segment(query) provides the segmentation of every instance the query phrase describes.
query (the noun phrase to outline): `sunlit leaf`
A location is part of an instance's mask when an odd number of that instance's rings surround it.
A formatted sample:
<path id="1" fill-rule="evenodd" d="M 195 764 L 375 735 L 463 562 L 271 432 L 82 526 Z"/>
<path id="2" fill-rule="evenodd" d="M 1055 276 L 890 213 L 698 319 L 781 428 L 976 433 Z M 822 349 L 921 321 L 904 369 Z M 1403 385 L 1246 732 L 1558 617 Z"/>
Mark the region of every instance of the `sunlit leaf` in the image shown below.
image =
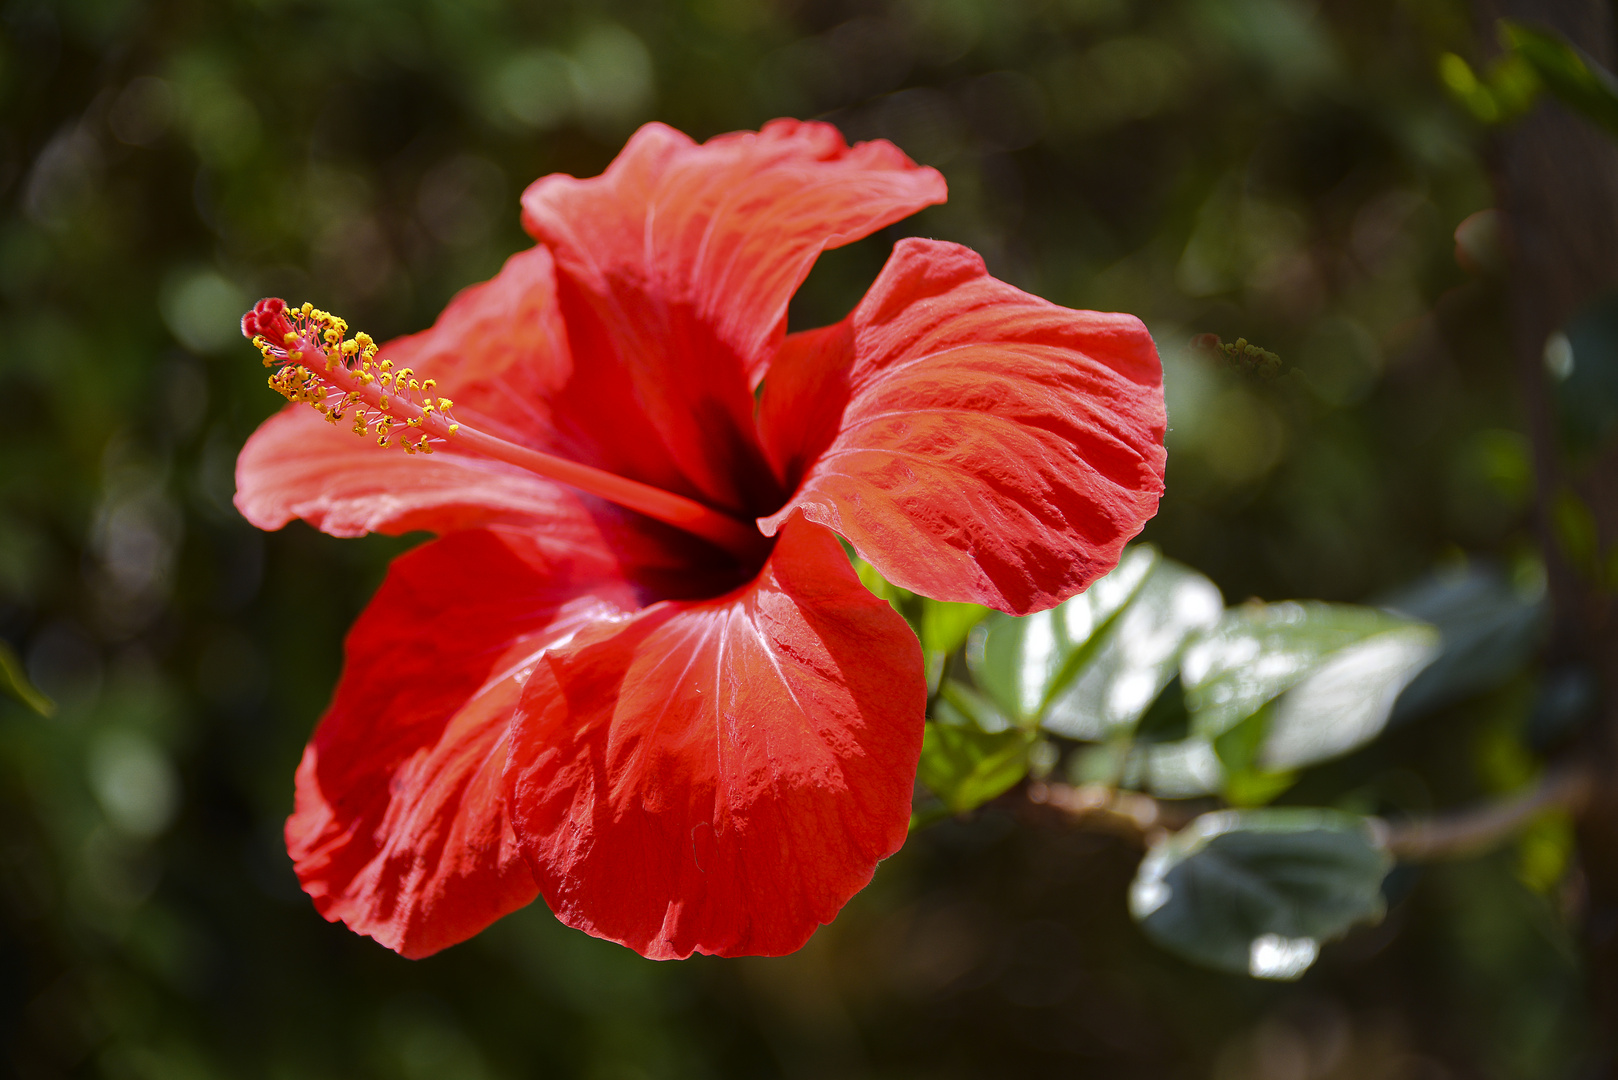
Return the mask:
<path id="1" fill-rule="evenodd" d="M 42 716 L 50 716 L 55 712 L 56 705 L 30 682 L 16 653 L 5 642 L 0 642 L 0 690 Z"/>
<path id="2" fill-rule="evenodd" d="M 1150 745 L 1145 749 L 1145 788 L 1157 797 L 1173 799 L 1189 798 L 1212 794 L 1223 789 L 1225 776 L 1222 766 L 1209 739 L 1193 736 L 1181 740 Z"/>
<path id="3" fill-rule="evenodd" d="M 1160 558 L 1155 550 L 1144 545 L 1127 549 L 1116 568 L 1081 594 L 1051 610 L 1020 618 L 999 614 L 992 615 L 973 631 L 967 651 L 967 663 L 978 685 L 991 695 L 1007 713 L 1025 720 L 1037 719 L 1053 692 L 1091 656 L 1105 630 L 1134 597 Z"/>
<path id="4" fill-rule="evenodd" d="M 1315 961 L 1321 944 L 1346 932 L 1355 923 L 1378 920 L 1384 911 L 1380 885 L 1392 862 L 1366 819 L 1327 810 L 1269 809 L 1204 814 L 1183 831 L 1153 843 L 1130 889 L 1130 912 L 1154 942 L 1188 960 L 1225 971 L 1272 979 L 1295 979 Z"/>
<path id="5" fill-rule="evenodd" d="M 1028 753 L 1033 738 L 1021 728 L 989 733 L 976 728 L 929 721 L 926 726 L 918 773 L 919 779 L 952 813 L 962 813 L 975 808 L 1014 786 L 1026 775 L 1029 766 Z"/>
<path id="6" fill-rule="evenodd" d="M 1614 135 L 1618 135 L 1618 78 L 1555 33 L 1501 19 L 1500 32 L 1503 42 L 1527 63 L 1547 88 L 1564 104 L 1605 128 Z"/>
<path id="7" fill-rule="evenodd" d="M 1440 632 L 1440 653 L 1400 694 L 1391 719 L 1395 724 L 1497 687 L 1518 673 L 1537 653 L 1544 635 L 1546 612 L 1542 586 L 1525 589 L 1513 585 L 1504 574 L 1491 568 L 1474 566 L 1457 573 L 1435 573 L 1385 601 L 1383 606 L 1395 613 L 1429 623 Z"/>
<path id="8" fill-rule="evenodd" d="M 1073 738 L 1097 740 L 1135 726 L 1178 671 L 1181 652 L 1192 635 L 1218 624 L 1224 604 L 1218 588 L 1203 575 L 1170 560 L 1159 558 L 1124 609 L 1097 638 L 1096 645 L 1083 666 L 1073 671 L 1067 684 L 1057 689 L 1041 719 L 1041 725 L 1051 732 Z"/>
<path id="9" fill-rule="evenodd" d="M 1257 761 L 1264 772 L 1279 772 L 1303 767 L 1344 754 L 1374 739 L 1384 729 L 1399 694 L 1439 652 L 1439 633 L 1424 624 L 1413 624 L 1368 638 L 1337 652 L 1274 703 Z"/>
<path id="10" fill-rule="evenodd" d="M 930 653 L 951 654 L 965 643 L 971 630 L 987 616 L 990 609 L 981 605 L 949 602 L 926 599 L 922 603 L 919 633 L 923 649 Z"/>
<path id="11" fill-rule="evenodd" d="M 1311 602 L 1288 602 L 1273 604 L 1247 604 L 1228 610 L 1217 627 L 1187 647 L 1180 666 L 1194 733 L 1212 739 L 1258 711 L 1266 703 L 1298 683 L 1331 654 L 1384 632 L 1408 626 L 1408 622 L 1376 609 Z"/>

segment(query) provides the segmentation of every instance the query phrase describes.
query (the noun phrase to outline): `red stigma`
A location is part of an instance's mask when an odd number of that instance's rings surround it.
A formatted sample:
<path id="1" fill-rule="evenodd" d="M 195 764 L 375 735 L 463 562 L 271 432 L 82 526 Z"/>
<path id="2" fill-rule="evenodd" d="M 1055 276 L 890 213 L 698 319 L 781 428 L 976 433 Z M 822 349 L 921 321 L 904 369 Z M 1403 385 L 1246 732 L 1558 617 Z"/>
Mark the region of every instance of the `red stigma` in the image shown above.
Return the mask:
<path id="1" fill-rule="evenodd" d="M 277 297 L 263 298 L 242 317 L 241 328 L 244 336 L 250 340 L 261 335 L 279 343 L 287 332 L 291 332 L 293 328 L 284 315 L 287 305 L 283 299 Z"/>

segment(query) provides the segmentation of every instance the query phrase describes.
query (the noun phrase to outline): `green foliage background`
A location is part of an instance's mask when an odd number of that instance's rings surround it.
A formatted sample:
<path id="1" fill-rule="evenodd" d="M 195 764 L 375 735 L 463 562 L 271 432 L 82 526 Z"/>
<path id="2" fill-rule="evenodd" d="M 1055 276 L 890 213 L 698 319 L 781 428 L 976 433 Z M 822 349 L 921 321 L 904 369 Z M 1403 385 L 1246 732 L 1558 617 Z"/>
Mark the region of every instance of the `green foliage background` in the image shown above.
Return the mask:
<path id="1" fill-rule="evenodd" d="M 298 889 L 278 839 L 299 753 L 337 677 L 342 635 L 406 540 L 333 541 L 299 525 L 266 537 L 231 510 L 235 451 L 277 403 L 235 319 L 260 294 L 312 300 L 382 339 L 426 326 L 448 298 L 522 246 L 515 196 L 544 172 L 597 173 L 639 122 L 659 118 L 700 138 L 786 115 L 826 117 L 854 138 L 887 137 L 949 178 L 951 202 L 824 259 L 792 309 L 795 327 L 838 319 L 862 293 L 899 235 L 928 234 L 977 247 L 998 276 L 1068 306 L 1134 311 L 1149 322 L 1164 354 L 1171 421 L 1169 494 L 1145 538 L 1218 581 L 1227 598 L 1363 600 L 1463 556 L 1523 565 L 1528 469 L 1512 401 L 1499 286 L 1457 268 L 1450 234 L 1491 200 L 1478 123 L 1446 98 L 1436 73 L 1441 53 L 1475 54 L 1470 14 L 1459 0 L 729 0 L 502 3 L 497 0 L 3 0 L 0 40 L 0 632 L 60 709 L 48 719 L 0 698 L 0 1020 L 5 1066 L 21 1077 L 967 1077 L 1042 1074 L 1106 1077 L 1549 1077 L 1575 1074 L 1585 1045 L 1581 978 L 1558 887 L 1566 834 L 1552 821 L 1497 857 L 1393 876 L 1388 920 L 1333 948 L 1299 984 L 1268 985 L 1193 969 L 1151 947 L 1127 917 L 1125 893 L 1140 852 L 1125 842 L 999 807 L 919 833 L 833 925 L 788 959 L 656 964 L 562 928 L 539 906 L 438 957 L 411 963 L 318 918 Z M 1521 681 L 1394 734 L 1305 782 L 1296 797 L 1364 811 L 1446 806 L 1520 783 L 1533 766 L 1520 730 L 1527 688 Z M 1282 357 L 1282 375 L 1261 381 L 1184 344 L 1205 331 L 1259 343 Z"/>

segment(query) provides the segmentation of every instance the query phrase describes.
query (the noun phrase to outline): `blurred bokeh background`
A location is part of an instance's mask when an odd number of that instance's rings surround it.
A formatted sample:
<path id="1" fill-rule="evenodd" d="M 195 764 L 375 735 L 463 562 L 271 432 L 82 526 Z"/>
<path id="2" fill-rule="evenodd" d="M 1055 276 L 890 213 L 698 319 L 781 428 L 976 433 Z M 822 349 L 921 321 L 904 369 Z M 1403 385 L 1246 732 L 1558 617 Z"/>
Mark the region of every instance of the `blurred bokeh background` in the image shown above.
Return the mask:
<path id="1" fill-rule="evenodd" d="M 951 201 L 824 259 L 793 305 L 794 327 L 839 319 L 863 292 L 898 236 L 924 234 L 975 246 L 997 276 L 1068 306 L 1131 311 L 1148 321 L 1164 355 L 1171 420 L 1168 495 L 1145 537 L 1215 579 L 1228 597 L 1367 599 L 1463 558 L 1525 566 L 1530 471 L 1515 409 L 1500 284 L 1456 265 L 1452 230 L 1491 202 L 1484 129 L 1446 96 L 1435 70 L 1444 51 L 1475 58 L 1477 28 L 1461 0 L 252 0 L 2 0 L 0 15 L 0 631 L 60 710 L 48 720 L 0 698 L 0 1039 L 16 1077 L 204 1078 L 829 1077 L 1541 1078 L 1577 1075 L 1587 1045 L 1583 979 L 1558 883 L 1567 835 L 1552 828 L 1493 856 L 1395 875 L 1389 919 L 1336 944 L 1298 984 L 1262 983 L 1193 969 L 1144 942 L 1123 900 L 1139 851 L 1128 842 L 995 808 L 921 832 L 806 950 L 785 959 L 656 964 L 559 926 L 539 904 L 442 955 L 412 963 L 319 918 L 299 890 L 279 839 L 297 758 L 337 679 L 342 636 L 394 556 L 422 538 L 335 541 L 298 524 L 265 536 L 232 510 L 234 455 L 277 404 L 236 319 L 261 294 L 312 300 L 382 339 L 425 327 L 452 294 L 525 245 L 515 200 L 526 183 L 550 171 L 597 174 L 639 122 L 658 118 L 700 138 L 786 116 L 829 118 L 852 139 L 885 137 L 947 176 Z M 1516 682 L 1338 762 L 1321 783 L 1370 807 L 1447 805 L 1519 783 L 1530 766 L 1520 731 L 1525 685 Z M 1282 356 L 1283 376 L 1257 381 L 1186 344 L 1201 332 L 1247 338 Z"/>

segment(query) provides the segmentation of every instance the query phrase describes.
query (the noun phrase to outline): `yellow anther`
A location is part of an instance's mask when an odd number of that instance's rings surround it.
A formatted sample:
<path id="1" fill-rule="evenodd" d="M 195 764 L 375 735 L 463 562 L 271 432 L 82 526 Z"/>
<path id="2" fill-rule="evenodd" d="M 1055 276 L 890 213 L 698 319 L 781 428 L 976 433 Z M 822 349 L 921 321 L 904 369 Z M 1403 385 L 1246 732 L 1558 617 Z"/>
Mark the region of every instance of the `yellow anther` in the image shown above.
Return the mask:
<path id="1" fill-rule="evenodd" d="M 391 371 L 394 366 L 390 360 L 385 359 L 380 362 L 381 371 Z"/>
<path id="2" fill-rule="evenodd" d="M 389 408 L 390 403 L 389 399 L 385 394 L 380 398 L 379 407 L 385 410 Z"/>
<path id="3" fill-rule="evenodd" d="M 448 430 L 448 435 L 454 435 L 458 431 L 459 425 L 457 424 L 450 424 Z"/>
<path id="4" fill-rule="evenodd" d="M 409 380 L 408 386 L 411 391 L 420 391 L 422 388 L 420 384 L 413 378 Z"/>
<path id="5" fill-rule="evenodd" d="M 309 317 L 314 310 L 313 305 L 308 302 L 304 302 L 298 310 L 305 318 Z"/>
<path id="6" fill-rule="evenodd" d="M 378 436 L 376 442 L 379 447 L 386 448 L 389 444 L 389 436 L 385 433 Z"/>
<path id="7" fill-rule="evenodd" d="M 437 403 L 438 409 L 442 411 L 452 408 L 453 403 L 450 399 L 439 397 Z"/>

